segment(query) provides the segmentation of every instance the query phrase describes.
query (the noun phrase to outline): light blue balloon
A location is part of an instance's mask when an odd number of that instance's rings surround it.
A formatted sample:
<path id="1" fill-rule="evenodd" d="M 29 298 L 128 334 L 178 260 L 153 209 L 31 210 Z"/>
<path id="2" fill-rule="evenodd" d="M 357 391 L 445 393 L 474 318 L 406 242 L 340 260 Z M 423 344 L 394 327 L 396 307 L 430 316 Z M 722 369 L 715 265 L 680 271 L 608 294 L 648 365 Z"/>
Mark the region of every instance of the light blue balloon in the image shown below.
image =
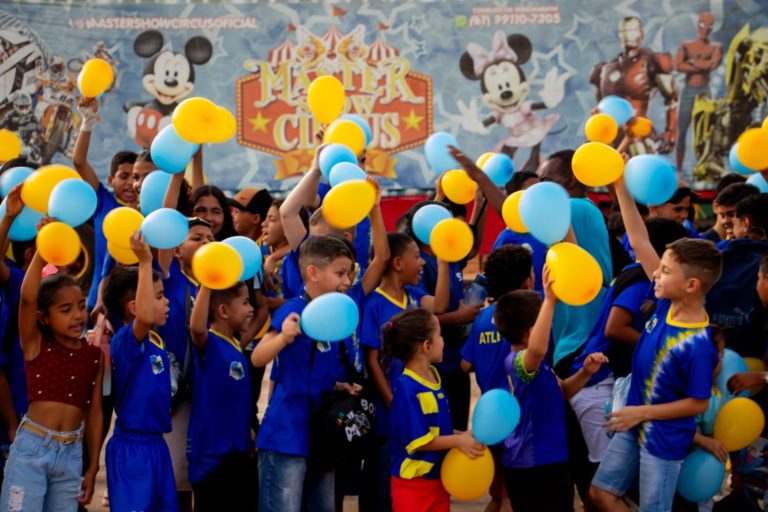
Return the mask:
<path id="1" fill-rule="evenodd" d="M 35 238 L 37 234 L 37 226 L 45 214 L 37 212 L 26 206 L 24 206 L 22 210 L 11 225 L 8 236 L 10 240 L 22 242 L 31 240 Z M 6 198 L 0 204 L 0 219 L 6 214 Z"/>
<path id="2" fill-rule="evenodd" d="M 571 220 L 571 212 L 570 199 L 567 191 L 560 185 L 553 182 L 541 182 L 529 187 L 523 194 L 519 203 L 519 212 L 524 223 L 534 237 L 546 245 L 551 245 L 563 240 L 568 232 Z"/>
<path id="3" fill-rule="evenodd" d="M 500 389 L 493 389 L 483 394 L 477 402 L 473 413 L 472 424 L 472 434 L 480 442 L 487 445 L 494 445 L 506 439 L 514 430 L 519 423 L 520 415 L 520 407 L 518 401 L 510 392 Z"/>
<path id="4" fill-rule="evenodd" d="M 430 135 L 425 145 L 425 152 L 428 164 L 436 173 L 442 173 L 449 170 L 461 168 L 458 163 L 449 152 L 448 146 L 459 147 L 457 141 L 453 135 L 443 132 L 437 132 Z"/>
<path id="5" fill-rule="evenodd" d="M 241 236 L 233 236 L 224 240 L 223 243 L 232 247 L 238 252 L 243 262 L 243 271 L 239 281 L 244 281 L 251 278 L 258 272 L 261 267 L 262 261 L 262 254 L 260 248 L 254 241 L 247 237 Z"/>
<path id="6" fill-rule="evenodd" d="M 624 182 L 629 192 L 636 201 L 645 205 L 660 205 L 665 203 L 675 194 L 678 184 L 677 172 L 669 160 L 657 155 L 640 155 L 630 158 L 625 166 L 624 175 Z"/>
<path id="7" fill-rule="evenodd" d="M 418 209 L 413 216 L 411 225 L 412 229 L 418 240 L 425 244 L 429 245 L 431 232 L 437 224 L 441 221 L 452 218 L 451 212 L 444 207 L 436 204 L 429 204 Z"/>
<path id="8" fill-rule="evenodd" d="M 356 164 L 346 162 L 342 162 L 335 165 L 331 170 L 329 176 L 329 182 L 332 188 L 343 182 L 351 180 L 366 180 L 366 173 Z"/>
<path id="9" fill-rule="evenodd" d="M 514 172 L 514 164 L 511 158 L 507 155 L 503 153 L 497 153 L 490 157 L 483 166 L 482 169 L 496 186 L 501 187 L 505 186 L 509 181 L 511 179 Z"/>
<path id="10" fill-rule="evenodd" d="M 351 336 L 357 327 L 359 320 L 359 312 L 355 301 L 344 293 L 332 292 L 320 296 L 314 299 L 306 306 L 301 314 L 301 328 L 304 334 L 314 340 L 322 342 L 336 342 L 341 341 Z"/>
<path id="11" fill-rule="evenodd" d="M 162 129 L 153 140 L 150 149 L 150 153 L 153 161 L 158 168 L 168 173 L 175 174 L 185 170 L 191 159 L 198 149 L 200 145 L 191 143 L 181 138 L 177 133 L 172 124 L 170 124 Z"/>
<path id="12" fill-rule="evenodd" d="M 734 172 L 742 174 L 752 174 L 756 172 L 756 170 L 747 167 L 739 161 L 737 153 L 738 142 L 731 147 L 728 158 L 730 165 Z"/>
<path id="13" fill-rule="evenodd" d="M 163 207 L 164 199 L 170 183 L 171 175 L 166 172 L 158 171 L 153 171 L 147 175 L 142 184 L 140 196 L 140 209 L 142 214 L 146 216 L 155 211 Z"/>
<path id="14" fill-rule="evenodd" d="M 598 104 L 599 111 L 612 117 L 620 127 L 624 125 L 635 115 L 634 110 L 630 102 L 623 98 L 616 96 L 610 95 L 603 98 Z"/>
<path id="15" fill-rule="evenodd" d="M 737 373 L 748 372 L 749 370 L 742 356 L 741 356 L 734 351 L 726 348 L 724 351 L 722 359 L 722 368 L 717 381 L 717 386 L 723 399 L 723 404 L 736 396 L 745 397 L 749 397 L 749 390 L 745 390 L 738 395 L 734 395 L 728 390 L 727 383 L 729 379 Z"/>
<path id="16" fill-rule="evenodd" d="M 759 189 L 761 193 L 768 193 L 768 183 L 761 173 L 755 173 L 747 179 L 746 183 L 750 184 L 754 186 Z"/>
<path id="17" fill-rule="evenodd" d="M 350 163 L 357 165 L 358 161 L 357 157 L 352 150 L 341 144 L 330 144 L 323 148 L 319 157 L 319 166 L 322 173 L 326 179 L 329 179 L 330 173 L 333 167 L 338 164 L 343 162 Z"/>
<path id="18" fill-rule="evenodd" d="M 54 187 L 49 197 L 48 210 L 49 215 L 72 227 L 76 227 L 84 223 L 92 217 L 97 207 L 97 199 L 96 192 L 90 184 L 81 179 L 64 179 Z"/>
<path id="19" fill-rule="evenodd" d="M 367 146 L 371 143 L 372 139 L 372 132 L 369 123 L 360 116 L 355 114 L 347 114 L 340 116 L 342 120 L 343 119 L 349 120 L 355 122 L 362 129 L 365 134 L 366 141 L 365 145 Z"/>
<path id="20" fill-rule="evenodd" d="M 28 178 L 34 171 L 34 170 L 28 167 L 14 167 L 7 170 L 0 175 L 0 196 L 4 197 L 8 195 L 13 188 Z"/>
<path id="21" fill-rule="evenodd" d="M 710 436 L 713 435 L 716 418 L 723 404 L 723 398 L 718 389 L 713 391 L 710 398 L 710 404 L 707 410 L 703 414 L 697 415 L 696 422 L 702 434 Z"/>
<path id="22" fill-rule="evenodd" d="M 147 215 L 141 225 L 140 230 L 144 236 L 145 242 L 150 246 L 159 249 L 171 249 L 176 247 L 183 243 L 188 233 L 189 227 L 188 221 L 186 217 L 175 209 L 167 208 L 161 208 Z"/>
<path id="23" fill-rule="evenodd" d="M 681 496 L 690 501 L 696 503 L 711 500 L 720 489 L 725 473 L 725 464 L 721 462 L 711 453 L 698 446 L 684 458 L 678 478 L 677 489 Z"/>

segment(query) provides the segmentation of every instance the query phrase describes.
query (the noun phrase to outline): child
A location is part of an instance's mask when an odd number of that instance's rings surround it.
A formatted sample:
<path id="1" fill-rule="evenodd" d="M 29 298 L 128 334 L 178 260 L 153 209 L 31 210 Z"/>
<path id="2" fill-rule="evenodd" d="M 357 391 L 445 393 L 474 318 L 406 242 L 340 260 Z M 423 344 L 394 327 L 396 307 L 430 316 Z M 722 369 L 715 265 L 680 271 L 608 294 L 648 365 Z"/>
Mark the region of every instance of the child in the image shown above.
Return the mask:
<path id="1" fill-rule="evenodd" d="M 170 455 L 163 434 L 171 430 L 171 390 L 170 367 L 164 341 L 151 327 L 165 324 L 169 312 L 168 302 L 163 293 L 163 283 L 159 274 L 152 271 L 152 253 L 138 230 L 131 238 L 131 248 L 139 260 L 139 268 L 120 266 L 115 268 L 106 279 L 104 293 L 105 303 L 116 322 L 112 325 L 122 325 L 111 339 L 111 351 L 114 367 L 115 411 L 116 417 L 113 435 L 107 444 L 106 453 L 107 479 L 111 510 L 116 512 L 140 510 L 177 511 L 176 489 Z"/>
<path id="2" fill-rule="evenodd" d="M 37 510 L 50 509 L 76 511 L 78 506 L 90 503 L 94 488 L 101 446 L 103 358 L 99 349 L 85 342 L 83 335 L 87 321 L 86 301 L 82 291 L 70 276 L 60 273 L 40 280 L 45 261 L 36 252 L 22 282 L 19 310 L 19 334 L 28 386 L 29 407 L 18 428 L 5 469 L 0 506 L 4 510 Z M 23 207 L 18 186 L 7 198 L 6 210 L 10 216 L 18 215 Z M 83 436 L 87 443 L 90 455 L 86 472 L 82 471 Z"/>
<path id="3" fill-rule="evenodd" d="M 557 299 L 554 295 L 548 267 L 544 266 L 543 277 L 545 298 L 543 304 L 538 293 L 528 290 L 513 291 L 501 297 L 494 312 L 494 321 L 500 335 L 509 341 L 511 350 L 504 363 L 512 390 L 520 405 L 520 423 L 504 443 L 502 459 L 506 491 L 515 512 L 541 511 L 568 512 L 573 508 L 572 486 L 568 466 L 565 399 L 570 399 L 608 359 L 601 353 L 590 354 L 580 372 L 561 382 L 546 361 L 551 325 Z"/>
<path id="4" fill-rule="evenodd" d="M 288 258 L 292 251 L 284 232 L 280 212 L 280 208 L 283 203 L 283 200 L 274 200 L 268 210 L 266 218 L 262 223 L 262 242 L 269 250 L 269 254 L 264 260 L 264 271 L 265 283 L 270 291 L 268 302 L 270 310 L 276 310 L 287 300 L 300 294 L 301 288 L 301 278 L 297 268 L 297 257 L 292 259 Z"/>
<path id="5" fill-rule="evenodd" d="M 152 159 L 150 149 L 148 147 L 138 154 L 133 167 L 132 177 L 133 175 L 133 187 L 137 202 L 140 196 L 142 184 L 145 178 L 153 171 L 159 169 L 154 163 Z"/>
<path id="6" fill-rule="evenodd" d="M 250 238 L 260 245 L 263 234 L 262 231 L 262 224 L 266 218 L 267 213 L 273 201 L 272 197 L 266 189 L 254 188 L 246 188 L 239 191 L 233 198 L 229 199 L 229 205 L 231 208 L 234 226 L 238 234 Z"/>
<path id="7" fill-rule="evenodd" d="M 382 332 L 385 346 L 397 358 L 405 362 L 405 370 L 398 377 L 389 417 L 391 453 L 390 464 L 393 512 L 446 512 L 450 510 L 450 499 L 440 480 L 440 467 L 446 451 L 452 448 L 458 448 L 472 459 L 482 456 L 484 447 L 467 432 L 454 432 L 447 398 L 441 387 L 440 377 L 433 364 L 442 360 L 444 343 L 440 331 L 440 324 L 432 313 L 424 309 L 414 309 L 399 313 L 386 324 Z"/>
<path id="8" fill-rule="evenodd" d="M 250 303 L 247 286 L 241 282 L 226 290 L 212 291 L 204 286 L 199 289 L 190 320 L 190 332 L 195 347 L 194 353 L 195 372 L 193 380 L 192 407 L 189 429 L 189 477 L 194 493 L 196 511 L 233 510 L 251 508 L 251 484 L 248 480 L 251 445 L 251 386 L 249 378 L 249 362 L 245 359 L 241 345 L 236 335 L 246 330 L 253 316 L 254 310 Z"/>
<path id="9" fill-rule="evenodd" d="M 722 223 L 725 218 L 719 214 L 719 205 L 717 201 L 717 196 L 726 188 L 732 184 L 740 183 L 742 184 L 746 181 L 745 177 L 737 173 L 731 173 L 724 176 L 719 181 L 715 189 L 715 198 L 713 199 L 712 208 L 715 215 L 715 224 L 708 230 L 699 234 L 703 238 L 709 240 L 716 244 L 722 240 L 727 238 L 726 230 Z M 731 223 L 729 218 L 729 223 Z"/>
<path id="10" fill-rule="evenodd" d="M 237 235 L 234 225 L 232 215 L 227 198 L 219 188 L 211 185 L 204 185 L 194 190 L 192 201 L 192 215 L 208 222 L 212 227 L 215 239 L 221 241 L 232 236 Z"/>
<path id="11" fill-rule="evenodd" d="M 759 190 L 754 186 L 744 183 L 735 183 L 726 187 L 718 193 L 713 202 L 713 209 L 717 216 L 717 220 L 724 232 L 724 236 L 721 240 L 726 240 L 734 238 L 733 226 L 736 209 L 737 204 L 742 200 L 752 196 L 760 194 Z M 721 241 L 719 238 L 716 243 Z"/>
<path id="12" fill-rule="evenodd" d="M 710 241 L 683 239 L 670 244 L 661 259 L 654 249 L 636 206 L 620 178 L 614 185 L 630 243 L 647 276 L 655 280 L 654 291 L 658 302 L 656 311 L 647 323 L 635 349 L 632 361 L 632 373 L 626 407 L 608 415 L 607 429 L 616 432 L 609 444 L 592 483 L 589 495 L 599 510 L 614 511 L 628 510 L 622 497 L 640 476 L 639 503 L 641 510 L 667 510 L 671 507 L 681 465 L 696 432 L 695 416 L 707 411 L 713 383 L 712 375 L 717 362 L 717 354 L 709 334 L 707 314 L 704 309 L 704 296 L 719 278 L 722 268 L 722 256 Z"/>

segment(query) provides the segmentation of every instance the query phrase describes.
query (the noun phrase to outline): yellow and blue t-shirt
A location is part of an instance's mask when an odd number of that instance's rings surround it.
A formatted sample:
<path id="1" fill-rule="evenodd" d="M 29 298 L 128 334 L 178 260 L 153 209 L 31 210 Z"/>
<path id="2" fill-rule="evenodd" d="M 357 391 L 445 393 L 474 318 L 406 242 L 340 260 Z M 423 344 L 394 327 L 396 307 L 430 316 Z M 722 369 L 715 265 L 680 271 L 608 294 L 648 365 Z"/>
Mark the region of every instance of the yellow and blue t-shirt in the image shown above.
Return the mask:
<path id="1" fill-rule="evenodd" d="M 473 324 L 468 337 L 461 351 L 462 358 L 473 365 L 478 385 L 482 393 L 494 389 L 509 389 L 508 381 L 504 369 L 504 361 L 511 348 L 509 342 L 502 337 L 496 328 L 493 320 L 496 304 L 491 304 L 480 311 Z"/>
<path id="2" fill-rule="evenodd" d="M 446 451 L 418 451 L 437 437 L 454 434 L 447 397 L 441 387 L 439 374 L 435 368 L 430 368 L 437 382 L 429 382 L 406 368 L 398 378 L 389 416 L 389 432 L 390 474 L 403 479 L 423 478 L 440 479 L 440 466 Z"/>

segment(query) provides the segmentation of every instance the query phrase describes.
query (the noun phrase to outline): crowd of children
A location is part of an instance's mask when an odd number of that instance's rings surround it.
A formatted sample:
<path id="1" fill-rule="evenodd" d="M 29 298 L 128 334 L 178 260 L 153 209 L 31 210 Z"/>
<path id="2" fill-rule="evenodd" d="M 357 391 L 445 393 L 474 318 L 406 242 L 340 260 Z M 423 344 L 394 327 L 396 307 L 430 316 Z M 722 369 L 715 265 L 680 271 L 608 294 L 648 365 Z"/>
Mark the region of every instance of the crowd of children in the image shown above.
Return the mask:
<path id="1" fill-rule="evenodd" d="M 490 447 L 497 470 L 487 511 L 571 511 L 577 490 L 587 510 L 629 510 L 627 498 L 637 501 L 642 511 L 706 509 L 674 496 L 682 461 L 695 443 L 724 461 L 728 452 L 699 421 L 708 410 L 725 346 L 745 357 L 766 357 L 768 292 L 768 197 L 733 174 L 724 178 L 714 197 L 715 226 L 700 235 L 688 223 L 696 194 L 682 185 L 667 203 L 641 210 L 619 179 L 612 187 L 617 208 L 607 220 L 570 169 L 573 151 L 554 152 L 534 173 L 517 173 L 504 192 L 458 149 L 451 153 L 479 187 L 469 219 L 476 245 L 463 262 L 444 262 L 413 234 L 413 214 L 428 204 L 444 204 L 459 218 L 468 212 L 445 198 L 439 184 L 433 199 L 416 204 L 398 223 L 398 231 L 386 233 L 377 181 L 368 176 L 379 196 L 366 221 L 344 231 L 330 226 L 323 215 L 324 184 L 318 161 L 325 146 L 318 144 L 312 167 L 283 200 L 274 200 L 267 190 L 247 188 L 228 199 L 216 186 L 204 184 L 202 148 L 193 156 L 191 182 L 182 174 L 172 175 L 163 204 L 186 215 L 190 231 L 175 249 L 151 250 L 140 231 L 129 234 L 137 265 L 120 265 L 110 254 L 101 223 L 117 206 L 139 207 L 145 178 L 156 169 L 149 151 L 115 153 L 105 187 L 88 161 L 88 147 L 98 125 L 97 102 L 81 101 L 82 124 L 72 164 L 98 196 L 93 222 L 95 246 L 91 287 L 83 289 L 69 267 L 50 268 L 30 242 L 13 242 L 9 258 L 0 262 L 0 330 L 4 335 L 0 357 L 0 415 L 10 447 L 0 501 L 2 510 L 74 510 L 91 503 L 104 439 L 108 493 L 104 499 L 114 511 L 252 510 L 290 512 L 340 510 L 349 474 L 362 473 L 358 487 L 360 511 L 447 511 L 451 503 L 439 477 L 444 453 L 455 447 L 474 459 L 486 450 L 469 432 L 471 372 L 482 392 L 501 388 L 512 392 L 521 406 L 520 425 L 501 443 Z M 464 301 L 464 266 L 478 252 L 488 205 L 500 213 L 506 195 L 541 181 L 558 182 L 570 195 L 572 218 L 567 240 L 582 246 L 599 263 L 604 285 L 593 302 L 577 307 L 558 302 L 545 258 L 547 247 L 529 235 L 503 231 L 483 267 L 487 302 Z M 332 392 L 364 397 L 376 406 L 364 452 L 345 470 L 314 461 L 313 413 Z M 235 235 L 246 236 L 261 246 L 264 265 L 253 278 L 224 290 L 210 290 L 196 281 L 191 260 L 202 246 Z M 334 344 L 311 339 L 301 328 L 301 314 L 313 299 L 334 292 L 349 295 L 359 307 L 359 328 L 347 339 Z M 19 185 L 8 194 L 0 227 L 0 245 L 7 247 L 10 227 L 24 206 Z M 735 476 L 728 498 L 737 511 L 756 503 L 751 486 Z M 764 372 L 744 372 L 730 378 L 728 389 L 735 394 L 766 382 Z M 629 384 L 625 407 L 605 413 L 621 381 Z M 257 405 L 266 368 L 270 363 L 268 408 L 260 416 Z M 0 172 L 28 162 L 7 161 Z M 768 409 L 765 390 L 754 397 Z"/>

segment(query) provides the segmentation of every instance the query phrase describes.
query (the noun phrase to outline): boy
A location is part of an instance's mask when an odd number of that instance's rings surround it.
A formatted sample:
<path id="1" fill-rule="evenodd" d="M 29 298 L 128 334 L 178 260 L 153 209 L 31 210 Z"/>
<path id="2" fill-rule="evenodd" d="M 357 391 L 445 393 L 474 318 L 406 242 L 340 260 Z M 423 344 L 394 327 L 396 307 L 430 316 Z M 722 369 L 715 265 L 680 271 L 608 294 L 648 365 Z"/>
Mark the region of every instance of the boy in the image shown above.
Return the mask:
<path id="1" fill-rule="evenodd" d="M 719 278 L 722 268 L 722 257 L 710 241 L 683 239 L 670 244 L 661 259 L 654 249 L 637 208 L 620 178 L 614 186 L 631 245 L 648 277 L 655 280 L 654 291 L 658 302 L 656 311 L 647 323 L 635 349 L 632 361 L 632 374 L 626 407 L 608 415 L 607 429 L 617 433 L 610 442 L 592 483 L 590 497 L 598 510 L 615 511 L 629 510 L 622 498 L 640 475 L 639 504 L 642 511 L 671 509 L 681 464 L 693 440 L 696 430 L 695 417 L 708 409 L 713 381 L 713 371 L 717 364 L 717 352 L 709 334 L 708 317 L 704 308 L 704 296 Z"/>
<path id="2" fill-rule="evenodd" d="M 235 337 L 247 329 L 254 313 L 246 284 L 240 282 L 228 289 L 213 291 L 203 286 L 199 289 L 190 320 L 190 333 L 194 345 L 193 356 L 195 371 L 193 380 L 192 407 L 189 428 L 189 478 L 194 492 L 195 508 L 200 512 L 220 510 L 253 509 L 250 497 L 252 487 L 248 481 L 251 446 L 251 406 L 253 402 L 249 377 L 249 363 L 244 356 L 240 341 Z"/>
<path id="3" fill-rule="evenodd" d="M 733 227 L 734 218 L 737 204 L 745 198 L 760 194 L 759 190 L 754 186 L 744 183 L 735 183 L 726 187 L 718 193 L 713 202 L 713 209 L 717 216 L 718 222 L 726 235 L 721 239 L 725 240 L 734 238 Z M 719 238 L 716 243 L 721 241 Z"/>
<path id="4" fill-rule="evenodd" d="M 114 269 L 106 280 L 104 290 L 105 303 L 116 321 L 114 325 L 122 325 L 111 340 L 111 353 L 114 366 L 113 384 L 115 391 L 115 408 L 116 418 L 113 436 L 107 444 L 106 453 L 107 476 L 111 510 L 118 512 L 138 510 L 177 511 L 176 490 L 170 456 L 163 434 L 171 430 L 171 386 L 169 361 L 163 340 L 151 327 L 164 325 L 168 314 L 168 302 L 163 293 L 163 284 L 158 273 L 152 271 L 152 253 L 138 230 L 131 238 L 131 248 L 140 260 L 138 268 L 121 266 Z"/>
<path id="5" fill-rule="evenodd" d="M 266 219 L 267 213 L 273 201 L 272 197 L 266 189 L 254 188 L 244 188 L 229 200 L 232 211 L 234 225 L 238 234 L 254 240 L 257 244 L 261 245 L 262 231 L 262 222 Z"/>
<path id="6" fill-rule="evenodd" d="M 724 189 L 733 184 L 742 183 L 746 181 L 745 177 L 736 173 L 732 173 L 726 175 L 719 181 L 715 190 L 715 198 L 712 204 L 713 212 L 715 215 L 715 223 L 713 227 L 699 235 L 703 238 L 709 240 L 716 244 L 727 237 L 726 231 L 722 223 L 722 219 L 720 215 L 718 215 L 718 208 L 717 197 Z"/>

